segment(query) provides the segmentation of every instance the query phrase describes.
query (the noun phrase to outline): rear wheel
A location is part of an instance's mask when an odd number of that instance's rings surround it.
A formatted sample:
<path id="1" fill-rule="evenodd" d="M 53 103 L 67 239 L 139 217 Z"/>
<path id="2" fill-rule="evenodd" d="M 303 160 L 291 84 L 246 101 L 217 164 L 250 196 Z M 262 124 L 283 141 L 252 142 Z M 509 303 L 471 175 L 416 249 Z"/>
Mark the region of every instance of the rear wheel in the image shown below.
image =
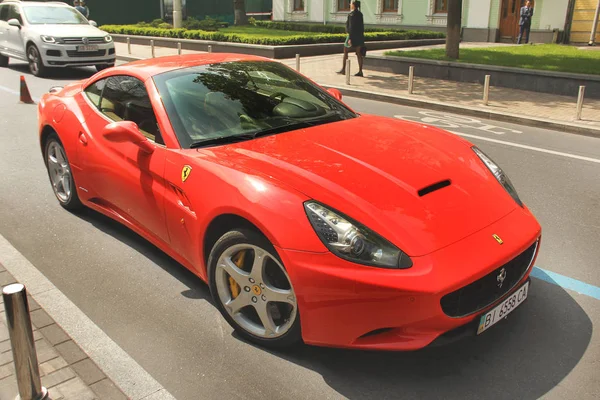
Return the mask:
<path id="1" fill-rule="evenodd" d="M 209 280 L 211 292 L 219 310 L 231 326 L 243 337 L 262 346 L 273 348 L 284 348 L 293 346 L 301 341 L 300 322 L 296 297 L 289 277 L 273 246 L 261 235 L 251 230 L 242 229 L 228 232 L 219 239 L 212 249 L 209 259 Z"/>
<path id="2" fill-rule="evenodd" d="M 77 193 L 74 180 L 71 172 L 71 168 L 63 146 L 56 134 L 52 134 L 47 140 L 45 150 L 45 160 L 50 180 L 55 195 L 62 207 L 68 210 L 75 210 L 81 208 L 82 204 Z"/>
<path id="3" fill-rule="evenodd" d="M 9 57 L 5 56 L 0 54 L 0 67 L 7 67 L 9 63 Z"/>
<path id="4" fill-rule="evenodd" d="M 27 49 L 27 56 L 29 64 L 30 71 L 34 76 L 41 77 L 45 76 L 47 73 L 47 69 L 44 65 L 39 51 L 35 45 L 31 44 Z"/>
<path id="5" fill-rule="evenodd" d="M 99 72 L 109 68 L 114 67 L 115 64 L 113 63 L 111 64 L 99 64 L 95 66 L 96 70 Z"/>

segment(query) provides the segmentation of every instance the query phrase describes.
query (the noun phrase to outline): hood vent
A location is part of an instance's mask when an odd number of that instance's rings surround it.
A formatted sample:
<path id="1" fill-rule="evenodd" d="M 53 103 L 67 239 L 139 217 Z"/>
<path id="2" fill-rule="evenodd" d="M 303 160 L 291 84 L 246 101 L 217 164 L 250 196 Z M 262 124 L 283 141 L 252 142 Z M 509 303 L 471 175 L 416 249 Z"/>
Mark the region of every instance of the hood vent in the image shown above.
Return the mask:
<path id="1" fill-rule="evenodd" d="M 418 196 L 422 197 L 430 193 L 443 188 L 451 185 L 451 181 L 449 180 L 444 180 L 426 187 L 418 191 Z"/>

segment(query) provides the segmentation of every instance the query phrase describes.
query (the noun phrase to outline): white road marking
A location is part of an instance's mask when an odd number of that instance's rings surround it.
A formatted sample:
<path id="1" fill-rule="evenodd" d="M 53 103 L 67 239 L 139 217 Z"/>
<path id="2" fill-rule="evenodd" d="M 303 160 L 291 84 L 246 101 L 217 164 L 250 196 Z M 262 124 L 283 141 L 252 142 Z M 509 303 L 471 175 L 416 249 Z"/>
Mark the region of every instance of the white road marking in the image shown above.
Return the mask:
<path id="1" fill-rule="evenodd" d="M 16 249 L 0 234 L 0 262 L 20 283 L 26 286 L 28 292 L 40 305 L 66 332 L 82 349 L 124 393 L 130 400 L 146 400 L 155 399 L 176 400 L 173 396 L 103 331 L 93 322 Z"/>
<path id="2" fill-rule="evenodd" d="M 591 162 L 600 164 L 600 159 L 598 159 L 562 152 L 526 145 L 510 142 L 484 137 L 462 133 L 461 132 L 449 131 L 450 132 L 457 135 L 470 138 L 486 141 L 505 145 L 515 147 L 536 151 L 559 156 L 566 157 L 579 160 Z"/>

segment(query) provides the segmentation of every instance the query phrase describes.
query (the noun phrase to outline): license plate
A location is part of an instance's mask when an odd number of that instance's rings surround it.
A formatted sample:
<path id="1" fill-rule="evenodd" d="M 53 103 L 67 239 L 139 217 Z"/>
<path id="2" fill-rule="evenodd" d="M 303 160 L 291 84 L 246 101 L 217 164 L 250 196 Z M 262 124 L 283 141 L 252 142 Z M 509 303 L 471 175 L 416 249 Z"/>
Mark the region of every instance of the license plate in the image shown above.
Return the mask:
<path id="1" fill-rule="evenodd" d="M 89 52 L 96 51 L 100 48 L 96 45 L 81 45 L 83 46 L 78 46 L 77 49 L 78 52 Z"/>
<path id="2" fill-rule="evenodd" d="M 529 282 L 527 282 L 500 304 L 489 312 L 481 316 L 477 333 L 480 334 L 501 320 L 513 311 L 527 298 Z"/>

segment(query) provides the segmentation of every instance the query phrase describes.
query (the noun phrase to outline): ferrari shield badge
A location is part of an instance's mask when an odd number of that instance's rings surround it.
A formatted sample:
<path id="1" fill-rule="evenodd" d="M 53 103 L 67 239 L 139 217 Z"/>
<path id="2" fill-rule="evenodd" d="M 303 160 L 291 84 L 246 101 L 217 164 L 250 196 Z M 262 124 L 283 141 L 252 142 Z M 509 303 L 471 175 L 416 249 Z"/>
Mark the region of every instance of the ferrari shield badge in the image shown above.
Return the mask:
<path id="1" fill-rule="evenodd" d="M 188 165 L 185 165 L 182 170 L 181 176 L 182 182 L 185 182 L 187 180 L 191 173 L 192 169 L 192 167 Z"/>
<path id="2" fill-rule="evenodd" d="M 503 244 L 503 240 L 496 234 L 493 234 L 494 239 L 500 244 Z"/>

